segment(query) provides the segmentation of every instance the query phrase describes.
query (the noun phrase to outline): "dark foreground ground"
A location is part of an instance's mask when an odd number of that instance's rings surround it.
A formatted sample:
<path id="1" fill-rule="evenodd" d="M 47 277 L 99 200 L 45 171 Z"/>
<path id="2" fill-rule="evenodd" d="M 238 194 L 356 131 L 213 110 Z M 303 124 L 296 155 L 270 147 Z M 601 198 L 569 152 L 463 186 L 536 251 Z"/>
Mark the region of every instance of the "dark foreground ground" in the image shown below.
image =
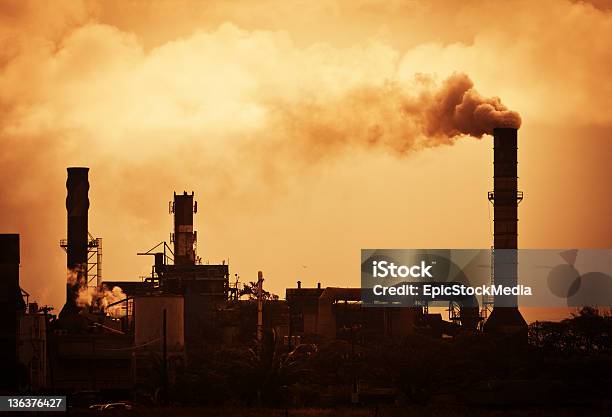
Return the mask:
<path id="1" fill-rule="evenodd" d="M 223 417 L 230 416 L 253 417 L 310 417 L 314 416 L 333 417 L 462 417 L 499 417 L 503 416 L 522 417 L 545 417 L 604 416 L 612 416 L 612 409 L 556 408 L 539 409 L 533 408 L 510 409 L 478 408 L 404 406 L 406 407 L 352 408 L 313 408 L 291 409 L 239 408 L 212 408 L 196 407 L 136 408 L 130 411 L 118 411 L 98 412 L 87 410 L 72 410 L 69 414 L 73 416 L 98 416 L 105 415 L 109 416 L 158 417 Z"/>

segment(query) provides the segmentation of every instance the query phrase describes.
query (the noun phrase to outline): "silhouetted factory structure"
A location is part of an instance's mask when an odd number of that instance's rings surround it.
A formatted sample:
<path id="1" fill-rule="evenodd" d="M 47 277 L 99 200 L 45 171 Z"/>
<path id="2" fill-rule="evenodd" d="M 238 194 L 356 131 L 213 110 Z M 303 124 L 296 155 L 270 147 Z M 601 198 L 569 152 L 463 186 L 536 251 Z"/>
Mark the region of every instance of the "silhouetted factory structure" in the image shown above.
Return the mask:
<path id="1" fill-rule="evenodd" d="M 175 193 L 169 208 L 174 217 L 174 229 L 168 246 L 164 241 L 142 255 L 152 255 L 151 276 L 141 281 L 100 281 L 100 273 L 92 286 L 92 271 L 101 271 L 100 258 L 92 257 L 92 251 L 101 249 L 100 241 L 88 233 L 89 188 L 88 168 L 68 168 L 66 208 L 67 212 L 67 241 L 62 245 L 67 251 L 66 302 L 56 319 L 45 309 L 24 301 L 19 285 L 19 235 L 0 235 L 0 317 L 2 321 L 0 350 L 3 372 L 33 391 L 45 388 L 55 390 L 132 390 L 158 375 L 150 360 L 152 354 L 161 355 L 163 365 L 161 377 L 167 381 L 173 369 L 189 359 L 190 352 L 196 352 L 205 345 L 224 344 L 247 344 L 263 337 L 289 347 L 308 341 L 352 337 L 357 330 L 362 338 L 400 338 L 418 331 L 427 331 L 438 336 L 476 329 L 484 319 L 477 307 L 463 309 L 458 321 L 450 323 L 420 307 L 384 308 L 361 308 L 361 288 L 302 287 L 299 280 L 295 288 L 286 288 L 285 300 L 263 298 L 263 278 L 251 290 L 249 300 L 241 299 L 239 285 L 230 282 L 229 266 L 225 262 L 216 265 L 202 264 L 197 255 L 197 235 L 192 223 L 198 206 L 193 193 Z M 494 204 L 494 249 L 517 249 L 517 205 L 523 195 L 517 191 L 517 130 L 509 128 L 494 129 L 494 190 L 488 197 Z M 512 300 L 495 299 L 493 312 L 483 327 L 486 332 L 522 332 L 527 325 Z M 516 258 L 500 260 L 495 258 L 496 278 L 507 283 L 516 281 Z M 17 369 L 17 355 L 25 369 Z M 28 374 L 23 378 L 17 378 L 19 371 Z M 120 287 L 122 291 L 113 293 L 114 287 Z"/>

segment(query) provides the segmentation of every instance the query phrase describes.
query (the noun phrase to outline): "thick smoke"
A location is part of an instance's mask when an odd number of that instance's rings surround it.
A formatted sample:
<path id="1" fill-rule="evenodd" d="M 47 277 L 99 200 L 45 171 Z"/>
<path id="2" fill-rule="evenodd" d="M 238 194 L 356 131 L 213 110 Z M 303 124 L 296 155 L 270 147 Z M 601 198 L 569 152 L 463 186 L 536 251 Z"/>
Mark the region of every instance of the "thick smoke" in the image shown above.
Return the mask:
<path id="1" fill-rule="evenodd" d="M 492 134 L 495 127 L 520 128 L 521 119 L 518 113 L 507 109 L 497 97 L 487 98 L 482 96 L 475 90 L 473 82 L 465 73 L 455 73 L 439 84 L 430 76 L 419 75 L 411 82 L 387 82 L 380 85 L 363 85 L 355 87 L 336 97 L 323 96 L 290 102 L 279 101 L 270 106 L 271 121 L 267 136 L 263 138 L 263 143 L 256 143 L 254 147 L 262 147 L 267 154 L 283 149 L 292 155 L 292 163 L 306 162 L 310 164 L 334 155 L 348 152 L 355 147 L 378 147 L 390 149 L 397 155 L 404 155 L 421 149 L 453 144 L 458 137 L 465 136 L 480 138 L 486 134 Z M 280 132 L 279 136 L 275 137 L 269 133 Z"/>
<path id="2" fill-rule="evenodd" d="M 459 135 L 468 135 L 479 138 L 486 134 L 492 134 L 495 127 L 502 127 L 519 128 L 521 124 L 521 119 L 518 113 L 507 109 L 498 97 L 486 98 L 481 96 L 474 88 L 473 83 L 466 74 L 455 74 L 444 81 L 442 88 L 431 97 L 430 101 L 425 100 L 426 106 L 424 112 L 426 122 L 424 134 L 433 138 L 437 136 L 452 137 Z"/>

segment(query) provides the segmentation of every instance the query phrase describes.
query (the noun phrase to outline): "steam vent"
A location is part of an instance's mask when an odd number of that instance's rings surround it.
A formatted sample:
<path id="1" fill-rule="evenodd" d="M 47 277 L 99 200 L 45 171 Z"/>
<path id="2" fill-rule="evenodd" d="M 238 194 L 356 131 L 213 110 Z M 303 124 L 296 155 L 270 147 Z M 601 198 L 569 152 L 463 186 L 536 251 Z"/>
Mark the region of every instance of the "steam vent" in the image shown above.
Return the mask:
<path id="1" fill-rule="evenodd" d="M 494 139 L 494 191 L 489 193 L 489 198 L 494 204 L 494 249 L 493 253 L 494 275 L 494 283 L 506 286 L 517 286 L 518 258 L 517 252 L 518 244 L 518 205 L 522 198 L 522 192 L 518 192 L 517 159 L 517 128 L 495 128 L 493 133 Z M 494 307 L 491 315 L 483 327 L 485 331 L 495 333 L 512 334 L 526 332 L 527 324 L 518 309 L 517 296 L 496 295 L 494 299 Z"/>

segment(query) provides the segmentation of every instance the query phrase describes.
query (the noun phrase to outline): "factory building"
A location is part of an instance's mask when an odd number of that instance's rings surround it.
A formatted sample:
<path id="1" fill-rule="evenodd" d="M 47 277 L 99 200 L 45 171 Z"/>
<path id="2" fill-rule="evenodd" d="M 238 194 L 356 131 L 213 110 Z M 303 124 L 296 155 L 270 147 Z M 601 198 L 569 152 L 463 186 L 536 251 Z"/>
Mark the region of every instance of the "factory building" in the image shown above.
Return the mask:
<path id="1" fill-rule="evenodd" d="M 47 328 L 48 317 L 46 309 L 39 309 L 37 303 L 28 303 L 27 309 L 19 318 L 19 332 L 18 351 L 19 361 L 25 374 L 25 378 L 22 385 L 25 390 L 29 392 L 38 392 L 47 386 L 48 363 Z"/>
<path id="2" fill-rule="evenodd" d="M 217 331 L 216 343 L 220 343 L 224 345 L 246 345 L 250 344 L 257 339 L 258 321 L 258 302 L 255 298 L 250 300 L 237 300 L 228 302 L 224 308 L 216 312 L 215 318 Z M 289 306 L 285 300 L 262 300 L 262 317 L 261 326 L 265 335 L 273 340 L 279 345 L 284 343 L 289 335 Z"/>
<path id="3" fill-rule="evenodd" d="M 19 377 L 18 357 L 17 353 L 18 345 L 18 324 L 19 316 L 25 309 L 25 305 L 21 296 L 19 284 L 20 244 L 19 234 L 0 234 L 0 371 L 2 375 L 0 379 L 0 391 L 10 392 L 16 390 Z"/>
<path id="4" fill-rule="evenodd" d="M 296 288 L 286 288 L 286 299 L 290 309 L 290 332 L 292 336 L 298 336 L 302 340 L 322 338 L 328 339 L 345 338 L 353 337 L 355 333 L 367 340 L 399 339 L 415 333 L 426 322 L 430 322 L 438 315 L 424 313 L 421 307 L 362 307 L 361 300 L 361 288 L 338 288 L 332 287 L 322 288 L 319 282 L 316 288 L 304 288 L 298 280 Z M 441 335 L 442 330 L 438 325 L 436 332 Z"/>
<path id="5" fill-rule="evenodd" d="M 102 391 L 122 391 L 126 392 L 132 389 L 132 357 L 131 353 L 132 339 L 130 335 L 119 334 L 102 330 L 98 332 L 82 333 L 58 333 L 52 335 L 49 345 L 49 385 L 52 389 L 67 392 L 72 392 L 81 390 Z"/>
<path id="6" fill-rule="evenodd" d="M 161 290 L 167 294 L 175 294 L 184 296 L 185 322 L 185 337 L 188 343 L 194 345 L 210 339 L 214 334 L 214 319 L 215 311 L 222 307 L 228 298 L 229 268 L 225 263 L 218 265 L 201 264 L 196 256 L 197 240 L 197 234 L 193 227 L 193 216 L 197 211 L 197 204 L 194 200 L 194 193 L 183 192 L 183 194 L 175 194 L 170 210 L 174 215 L 174 232 L 171 236 L 171 241 L 174 245 L 174 265 L 156 264 L 155 269 L 159 277 Z M 161 259 L 157 255 L 156 260 Z"/>
<path id="7" fill-rule="evenodd" d="M 174 215 L 174 230 L 170 237 L 170 242 L 174 244 L 172 250 L 164 241 L 152 249 L 139 255 L 153 255 L 154 261 L 151 276 L 141 282 L 119 281 L 104 281 L 102 284 L 109 288 L 119 286 L 127 296 L 126 303 L 136 303 L 136 309 L 126 307 L 135 312 L 133 318 L 137 322 L 146 309 L 137 307 L 139 303 L 153 306 L 156 302 L 148 301 L 146 297 L 165 295 L 171 299 L 181 298 L 184 341 L 189 345 L 194 346 L 214 339 L 215 331 L 214 327 L 216 311 L 222 308 L 228 300 L 229 276 L 229 266 L 224 263 L 215 265 L 201 264 L 197 254 L 197 235 L 193 226 L 193 216 L 197 211 L 197 203 L 194 199 L 194 193 L 183 192 L 182 194 L 174 193 L 174 199 L 169 205 L 169 212 Z"/>

